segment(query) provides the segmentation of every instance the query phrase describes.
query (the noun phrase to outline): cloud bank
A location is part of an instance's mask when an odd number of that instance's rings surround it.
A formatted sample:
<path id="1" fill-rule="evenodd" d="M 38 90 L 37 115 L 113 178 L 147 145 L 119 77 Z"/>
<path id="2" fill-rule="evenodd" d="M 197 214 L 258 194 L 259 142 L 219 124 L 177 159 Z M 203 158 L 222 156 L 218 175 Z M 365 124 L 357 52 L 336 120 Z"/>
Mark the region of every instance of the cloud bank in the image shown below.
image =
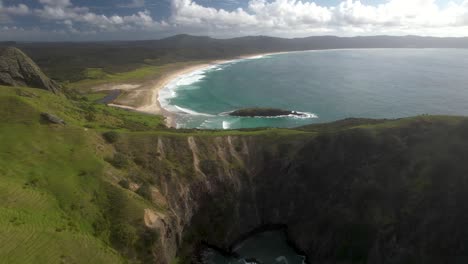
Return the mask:
<path id="1" fill-rule="evenodd" d="M 178 26 L 207 28 L 215 34 L 222 34 L 224 28 L 238 33 L 251 34 L 272 34 L 286 36 L 300 36 L 321 33 L 326 33 L 342 35 L 379 34 L 417 34 L 443 36 L 463 36 L 468 35 L 468 1 L 466 0 L 459 4 L 452 2 L 445 8 L 439 7 L 434 0 L 391 0 L 383 4 L 373 6 L 363 4 L 358 0 L 346 0 L 336 6 L 330 7 L 320 6 L 313 2 L 290 0 L 276 0 L 272 1 L 260 0 L 251 0 L 246 9 L 239 9 L 231 12 L 202 6 L 191 0 L 173 0 L 172 5 L 173 14 L 170 21 Z"/>
<path id="2" fill-rule="evenodd" d="M 164 34 L 188 33 L 221 37 L 230 37 L 242 35 L 270 35 L 286 37 L 296 37 L 312 35 L 329 34 L 344 36 L 385 34 L 396 35 L 405 35 L 409 34 L 439 36 L 468 36 L 468 0 L 464 0 L 458 3 L 452 2 L 442 8 L 433 0 L 390 0 L 378 5 L 366 5 L 357 0 L 345 0 L 335 6 L 321 6 L 312 1 L 298 0 L 250 0 L 246 7 L 229 10 L 204 6 L 193 0 L 170 0 L 170 13 L 165 19 L 153 17 L 144 5 L 150 1 L 132 0 L 128 7 L 142 9 L 130 15 L 106 15 L 93 12 L 87 7 L 74 5 L 71 0 L 38 0 L 42 7 L 33 9 L 23 4 L 4 6 L 0 0 L 0 26 L 0 33 L 7 28 L 9 32 L 19 29 L 14 22 L 29 16 L 35 17 L 45 24 L 59 25 L 48 29 L 43 27 L 21 29 L 25 32 L 33 30 L 72 35 L 92 35 L 109 36 L 113 34 L 123 39 L 127 33 L 130 38 L 149 38 Z"/>

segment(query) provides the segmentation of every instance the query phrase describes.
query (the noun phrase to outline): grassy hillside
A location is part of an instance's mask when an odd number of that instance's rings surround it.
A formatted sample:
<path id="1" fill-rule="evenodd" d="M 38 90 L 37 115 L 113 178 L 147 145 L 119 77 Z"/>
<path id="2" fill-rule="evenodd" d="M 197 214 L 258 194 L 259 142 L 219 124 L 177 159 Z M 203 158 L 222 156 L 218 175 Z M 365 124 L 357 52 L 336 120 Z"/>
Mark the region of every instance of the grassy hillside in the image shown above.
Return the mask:
<path id="1" fill-rule="evenodd" d="M 376 230 L 391 224 L 406 243 L 407 236 L 426 214 L 437 220 L 425 222 L 423 233 L 427 234 L 443 221 L 444 212 L 459 220 L 453 220 L 453 228 L 442 229 L 428 246 L 436 246 L 439 242 L 448 247 L 438 252 L 442 257 L 451 252 L 452 241 L 445 235 L 462 226 L 458 211 L 448 205 L 465 200 L 465 163 L 468 129 L 466 118 L 445 116 L 423 116 L 394 120 L 348 119 L 328 124 L 317 124 L 295 129 L 259 129 L 227 131 L 173 130 L 164 127 L 163 118 L 95 104 L 91 99 L 71 92 L 59 95 L 36 89 L 0 87 L 0 263 L 167 263 L 162 259 L 168 246 L 163 241 L 183 239 L 189 241 L 181 251 L 182 257 L 190 257 L 194 243 L 206 239 L 226 240 L 226 235 L 235 236 L 235 232 L 222 233 L 225 229 L 242 230 L 231 217 L 232 226 L 226 224 L 225 217 L 232 215 L 232 208 L 250 208 L 238 203 L 243 193 L 241 187 L 260 192 L 260 198 L 275 192 L 279 205 L 290 206 L 281 201 L 294 201 L 288 196 L 292 193 L 305 196 L 295 196 L 301 217 L 311 215 L 310 221 L 295 222 L 298 234 L 303 225 L 326 224 L 325 233 L 318 232 L 315 237 L 328 239 L 330 234 L 339 237 L 322 256 L 347 260 L 349 249 L 360 253 L 356 263 L 366 258 Z M 161 234 L 158 229 L 147 224 L 147 211 L 159 216 L 170 215 L 175 209 L 184 214 L 194 208 L 190 203 L 205 196 L 209 202 L 196 213 L 193 232 L 176 239 L 174 234 Z M 334 211 L 319 217 L 310 208 L 311 203 Z M 54 124 L 44 117 L 44 112 L 65 120 L 66 125 Z M 376 207 L 368 204 L 377 192 L 385 196 Z M 354 234 L 355 226 L 361 222 L 369 224 L 363 227 L 367 233 Z M 266 219 L 274 219 L 267 214 L 270 202 L 276 201 L 274 197 L 264 201 Z M 197 193 L 206 183 L 214 193 Z M 183 204 L 182 209 L 169 207 L 168 199 L 173 199 L 171 205 Z M 366 240 L 364 244 L 353 245 L 354 238 Z M 315 245 L 308 240 L 314 237 L 307 235 L 304 246 Z M 363 215 L 369 215 L 370 223 L 362 222 Z M 403 212 L 408 218 L 392 218 Z M 436 210 L 425 210 L 436 203 Z M 164 190 L 173 197 L 161 195 Z M 405 196 L 400 196 L 399 190 L 405 190 Z M 385 206 L 393 210 L 380 211 Z M 175 233 L 173 227 L 164 229 Z M 311 256 L 317 252 L 311 247 Z M 275 212 L 291 212 L 285 209 Z M 188 226 L 191 222 L 181 223 Z"/>
<path id="2" fill-rule="evenodd" d="M 87 68 L 83 69 L 81 80 L 67 84 L 68 87 L 81 90 L 79 91 L 86 92 L 87 88 L 103 84 L 114 83 L 131 83 L 136 82 L 140 83 L 147 80 L 154 80 L 171 71 L 196 64 L 203 63 L 206 61 L 195 61 L 172 63 L 158 66 L 152 65 L 151 60 L 146 60 L 148 63 L 143 63 L 138 67 L 129 71 L 119 72 L 112 72 L 102 68 Z"/>
<path id="3" fill-rule="evenodd" d="M 151 204 L 133 193 L 117 185 L 115 180 L 125 173 L 113 167 L 104 160 L 113 155 L 113 149 L 101 136 L 102 131 L 112 129 L 119 131 L 141 130 L 161 126 L 161 118 L 137 114 L 121 110 L 99 106 L 94 106 L 87 102 L 74 101 L 35 89 L 0 87 L 0 263 L 120 263 L 143 258 L 144 254 L 138 252 L 139 234 L 145 231 L 142 219 L 145 208 L 154 208 Z M 67 126 L 48 124 L 41 116 L 42 112 L 52 113 L 67 121 Z"/>
<path id="4" fill-rule="evenodd" d="M 72 93 L 64 97 L 36 89 L 4 87 L 0 86 L 0 263 L 100 263 L 145 262 L 153 257 L 148 252 L 148 231 L 143 222 L 144 210 L 148 208 L 157 211 L 166 210 L 161 206 L 150 202 L 139 195 L 120 186 L 119 182 L 133 173 L 125 157 L 119 156 L 112 144 L 119 137 L 141 138 L 139 145 L 133 145 L 132 150 L 138 146 L 142 148 L 156 135 L 184 138 L 189 135 L 218 136 L 230 134 L 243 135 L 284 135 L 307 134 L 307 132 L 282 129 L 239 131 L 206 131 L 188 130 L 176 131 L 166 129 L 163 124 L 163 118 L 95 104 L 88 99 Z M 41 114 L 47 112 L 64 120 L 66 125 L 51 124 Z M 141 179 L 150 177 L 140 174 Z"/>

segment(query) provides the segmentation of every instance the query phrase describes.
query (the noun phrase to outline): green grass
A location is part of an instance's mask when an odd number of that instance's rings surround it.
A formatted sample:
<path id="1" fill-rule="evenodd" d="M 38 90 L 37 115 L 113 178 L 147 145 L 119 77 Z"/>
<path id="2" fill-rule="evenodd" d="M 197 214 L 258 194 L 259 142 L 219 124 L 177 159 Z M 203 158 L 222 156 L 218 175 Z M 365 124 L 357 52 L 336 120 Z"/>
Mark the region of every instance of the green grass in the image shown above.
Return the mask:
<path id="1" fill-rule="evenodd" d="M 86 79 L 103 79 L 108 77 L 109 76 L 108 74 L 104 72 L 102 68 L 89 68 L 85 69 L 83 74 Z"/>
<path id="2" fill-rule="evenodd" d="M 85 75 L 87 78 L 81 81 L 70 84 L 74 88 L 81 87 L 88 87 L 102 84 L 115 82 L 116 83 L 126 81 L 137 81 L 149 75 L 154 75 L 158 74 L 162 67 L 160 66 L 145 66 L 128 72 L 112 74 L 108 74 L 104 72 L 100 69 L 89 68 L 85 70 Z"/>
<path id="3" fill-rule="evenodd" d="M 122 258 L 102 240 L 94 236 L 93 224 L 101 218 L 101 208 L 95 194 L 103 193 L 99 176 L 102 175 L 103 163 L 93 154 L 91 145 L 82 129 L 76 128 L 58 128 L 54 129 L 38 124 L 0 124 L 0 188 L 1 192 L 0 209 L 0 263 L 60 263 L 61 258 L 67 258 L 77 263 L 101 262 L 116 263 L 122 262 Z"/>
<path id="4" fill-rule="evenodd" d="M 419 115 L 421 116 L 416 116 L 397 119 L 378 119 L 356 118 L 350 118 L 333 122 L 327 123 L 307 125 L 302 127 L 297 128 L 297 130 L 310 132 L 317 133 L 332 132 L 336 132 L 351 129 L 361 128 L 362 129 L 386 129 L 402 127 L 416 123 L 432 122 L 442 122 L 446 124 L 452 125 L 457 123 L 464 119 L 464 117 L 456 116 L 447 116 L 441 115 L 437 116 L 431 115 Z"/>
<path id="5" fill-rule="evenodd" d="M 45 112 L 58 116 L 69 124 L 78 126 L 103 130 L 110 129 L 115 129 L 125 131 L 140 131 L 160 129 L 164 127 L 164 117 L 139 113 L 95 103 L 87 99 L 80 97 L 75 100 L 68 100 L 63 96 L 57 96 L 48 92 L 37 89 L 4 87 L 0 86 L 0 112 L 4 114 L 0 117 L 0 121 L 5 122 L 18 122 L 22 120 L 28 123 L 34 121 L 38 122 L 40 113 Z M 26 92 L 26 95 L 19 93 L 18 91 Z"/>
<path id="6" fill-rule="evenodd" d="M 120 177 L 126 172 L 113 169 L 103 158 L 113 152 L 101 138 L 101 126 L 94 130 L 83 127 L 90 124 L 84 117 L 86 113 L 81 104 L 40 90 L 21 88 L 22 93 L 18 93 L 20 88 L 0 87 L 0 263 L 125 263 L 125 258 L 117 250 L 121 242 L 113 236 L 117 231 L 112 228 L 117 225 L 134 229 L 138 232 L 142 232 L 144 208 L 154 208 L 150 203 L 137 195 L 116 185 L 107 175 L 111 174 L 115 177 Z M 154 122 L 150 117 L 117 109 L 108 109 L 103 106 L 98 106 L 96 112 L 115 119 L 116 130 L 128 130 L 122 122 Z M 41 120 L 41 112 L 53 113 L 68 122 L 66 126 L 48 124 Z M 126 250 L 132 252 L 138 250 L 132 247 Z"/>
<path id="7" fill-rule="evenodd" d="M 186 148 L 187 136 L 196 136 L 200 151 L 206 160 L 214 160 L 216 154 L 210 152 L 214 137 L 235 136 L 257 137 L 259 146 L 280 153 L 285 158 L 288 154 L 281 144 L 314 137 L 319 134 L 359 128 L 375 132 L 396 128 L 403 132 L 409 128 L 427 127 L 431 124 L 441 123 L 454 125 L 465 119 L 451 116 L 423 116 L 394 120 L 353 119 L 326 124 L 314 125 L 296 129 L 255 129 L 226 131 L 222 130 L 203 131 L 194 129 L 178 130 L 163 128 L 163 117 L 133 112 L 97 104 L 76 94 L 67 94 L 72 100 L 37 89 L 0 87 L 0 263 L 145 263 L 152 262 L 147 250 L 152 247 L 139 240 L 146 231 L 143 224 L 144 209 L 149 208 L 162 213 L 167 209 L 165 204 L 152 203 L 136 193 L 120 187 L 117 182 L 122 179 L 138 180 L 142 183 L 149 183 L 169 171 L 174 172 L 178 180 L 190 180 L 194 176 L 190 151 L 180 152 L 174 150 Z M 170 139 L 173 149 L 166 153 L 167 158 L 155 163 L 158 140 L 160 136 Z M 67 122 L 66 126 L 49 124 L 40 118 L 43 111 L 58 116 Z M 439 144 L 441 150 L 446 143 L 444 126 L 440 126 L 438 141 L 431 144 Z M 120 168 L 112 167 L 108 161 L 116 157 L 127 159 Z M 102 134 L 111 130 L 118 136 L 110 142 L 104 141 Z M 431 154 L 429 149 L 422 147 L 418 150 L 418 157 L 425 153 Z M 352 142 L 357 139 L 368 138 L 364 132 L 362 137 L 344 137 Z M 241 165 L 233 162 L 231 168 L 242 170 Z M 426 181 L 417 181 L 418 188 L 424 188 Z M 88 74 L 99 76 L 99 71 L 93 70 Z M 397 142 L 389 138 L 389 146 Z M 141 167 L 138 163 L 145 164 L 146 168 Z"/>
<path id="8" fill-rule="evenodd" d="M 75 89 L 79 89 L 86 92 L 87 88 L 104 84 L 112 83 L 141 82 L 150 79 L 158 78 L 163 74 L 174 69 L 178 69 L 195 64 L 204 63 L 204 61 L 195 61 L 191 62 L 185 62 L 175 63 L 158 66 L 148 65 L 142 66 L 136 69 L 124 72 L 116 73 L 109 73 L 105 72 L 102 68 L 89 68 L 85 69 L 83 73 L 84 79 L 79 81 L 68 84 L 68 86 Z"/>
<path id="9" fill-rule="evenodd" d="M 86 94 L 85 97 L 86 97 L 88 101 L 93 102 L 97 101 L 104 98 L 104 97 L 108 95 L 105 93 L 101 93 L 97 92 L 99 93 L 94 93 Z"/>

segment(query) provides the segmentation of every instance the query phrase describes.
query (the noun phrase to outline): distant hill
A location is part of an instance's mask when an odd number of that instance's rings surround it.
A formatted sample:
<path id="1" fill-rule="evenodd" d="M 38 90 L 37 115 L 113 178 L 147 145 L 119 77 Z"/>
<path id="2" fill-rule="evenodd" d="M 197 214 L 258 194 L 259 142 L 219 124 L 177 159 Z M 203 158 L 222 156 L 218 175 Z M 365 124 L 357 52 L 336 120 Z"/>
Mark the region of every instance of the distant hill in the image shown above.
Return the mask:
<path id="1" fill-rule="evenodd" d="M 288 39 L 263 36 L 251 36 L 228 39 L 217 39 L 204 36 L 178 35 L 164 39 L 143 41 L 131 41 L 64 43 L 16 43 L 15 46 L 27 52 L 52 78 L 63 81 L 76 81 L 84 78 L 82 72 L 87 68 L 102 68 L 109 73 L 122 72 L 137 68 L 143 65 L 160 65 L 170 62 L 177 62 L 194 60 L 225 59 L 248 54 L 289 51 L 354 48 L 352 49 L 369 48 L 468 48 L 468 38 L 444 38 L 409 36 L 396 37 L 390 36 L 348 37 L 322 36 Z"/>
<path id="2" fill-rule="evenodd" d="M 0 85 L 15 86 L 23 86 L 42 89 L 50 91 L 54 93 L 58 93 L 60 89 L 59 85 L 52 80 L 48 78 L 34 62 L 34 61 L 20 50 L 13 47 L 0 48 Z"/>

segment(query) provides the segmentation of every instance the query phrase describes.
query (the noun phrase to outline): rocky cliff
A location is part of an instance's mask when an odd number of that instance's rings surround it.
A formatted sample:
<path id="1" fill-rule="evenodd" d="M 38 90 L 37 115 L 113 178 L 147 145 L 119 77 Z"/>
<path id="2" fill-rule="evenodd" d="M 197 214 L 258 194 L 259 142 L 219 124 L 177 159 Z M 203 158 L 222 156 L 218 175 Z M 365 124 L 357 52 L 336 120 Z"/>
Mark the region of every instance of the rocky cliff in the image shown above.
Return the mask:
<path id="1" fill-rule="evenodd" d="M 156 128 L 161 122 L 154 117 L 96 105 L 86 100 L 73 101 L 39 89 L 1 87 L 0 91 L 0 197 L 0 244 L 10 246 L 0 248 L 0 263 L 33 263 L 39 261 L 50 263 L 152 263 L 171 264 L 197 262 L 197 249 L 205 243 L 229 250 L 233 243 L 258 228 L 273 225 L 286 226 L 289 239 L 306 254 L 311 263 L 468 263 L 468 118 L 440 116 L 422 116 L 397 120 L 348 120 L 293 129 L 267 129 L 232 131 L 175 130 Z M 44 108 L 51 115 L 44 120 Z M 58 117 L 68 125 L 55 122 Z"/>
<path id="2" fill-rule="evenodd" d="M 54 93 L 58 93 L 60 89 L 59 85 L 54 81 L 48 78 L 34 62 L 34 61 L 17 48 L 12 47 L 0 48 L 0 85 L 29 87 L 42 89 L 50 91 Z"/>
<path id="3" fill-rule="evenodd" d="M 232 243 L 257 228 L 269 225 L 285 225 L 292 242 L 307 255 L 311 263 L 461 263 L 468 255 L 467 224 L 468 208 L 465 202 L 468 197 L 467 163 L 468 152 L 467 121 L 448 122 L 441 119 L 419 118 L 412 120 L 369 125 L 351 126 L 330 123 L 325 131 L 320 126 L 307 128 L 307 133 L 292 135 L 202 137 L 130 136 L 116 150 L 134 159 L 140 169 L 151 175 L 152 201 L 163 204 L 167 209 L 166 213 L 153 213 L 146 224 L 158 229 L 161 234 L 160 247 L 153 252 L 156 263 L 167 263 L 177 254 L 183 262 L 197 262 L 195 249 L 203 242 L 228 250 Z"/>

